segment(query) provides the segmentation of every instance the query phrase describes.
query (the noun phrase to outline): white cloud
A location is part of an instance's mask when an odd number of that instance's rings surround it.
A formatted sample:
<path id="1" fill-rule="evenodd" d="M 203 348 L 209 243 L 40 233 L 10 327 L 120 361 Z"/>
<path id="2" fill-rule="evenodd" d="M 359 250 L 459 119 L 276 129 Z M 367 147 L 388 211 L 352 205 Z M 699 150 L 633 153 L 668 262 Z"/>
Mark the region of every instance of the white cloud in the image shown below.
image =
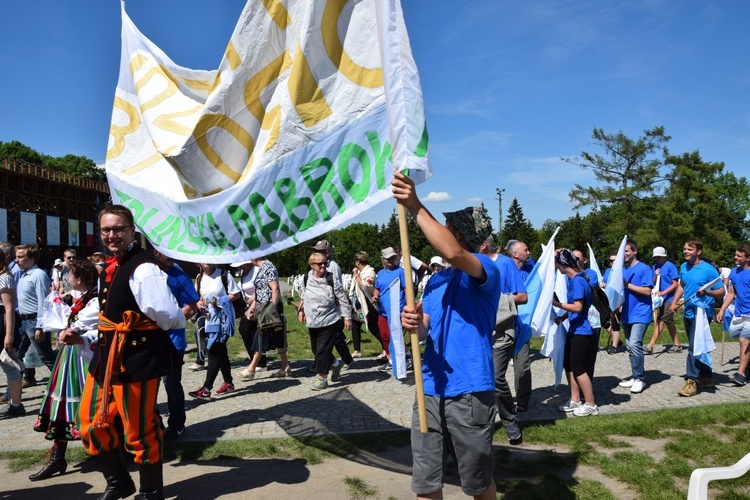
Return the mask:
<path id="1" fill-rule="evenodd" d="M 447 192 L 431 192 L 422 200 L 433 202 L 443 202 L 452 200 L 454 198 Z"/>

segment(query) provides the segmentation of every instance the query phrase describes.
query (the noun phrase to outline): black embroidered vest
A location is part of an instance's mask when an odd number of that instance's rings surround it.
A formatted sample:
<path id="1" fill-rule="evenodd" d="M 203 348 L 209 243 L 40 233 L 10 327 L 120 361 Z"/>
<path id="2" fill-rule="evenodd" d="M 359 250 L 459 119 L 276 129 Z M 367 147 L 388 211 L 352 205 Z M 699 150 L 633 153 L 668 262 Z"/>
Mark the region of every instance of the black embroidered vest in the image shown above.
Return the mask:
<path id="1" fill-rule="evenodd" d="M 175 370 L 174 366 L 176 351 L 167 333 L 161 329 L 146 331 L 132 330 L 127 335 L 121 363 L 126 367 L 126 373 L 113 373 L 112 383 L 122 383 L 142 381 L 170 374 Z M 100 312 L 113 323 L 123 322 L 123 312 L 132 311 L 142 314 L 129 286 L 129 281 L 138 266 L 147 262 L 155 263 L 146 251 L 140 248 L 135 248 L 123 256 L 121 263 L 114 272 L 111 283 L 106 283 L 106 271 L 100 274 L 99 289 Z M 99 381 L 103 381 L 110 347 L 113 341 L 115 332 L 100 332 L 89 368 L 89 373 Z"/>

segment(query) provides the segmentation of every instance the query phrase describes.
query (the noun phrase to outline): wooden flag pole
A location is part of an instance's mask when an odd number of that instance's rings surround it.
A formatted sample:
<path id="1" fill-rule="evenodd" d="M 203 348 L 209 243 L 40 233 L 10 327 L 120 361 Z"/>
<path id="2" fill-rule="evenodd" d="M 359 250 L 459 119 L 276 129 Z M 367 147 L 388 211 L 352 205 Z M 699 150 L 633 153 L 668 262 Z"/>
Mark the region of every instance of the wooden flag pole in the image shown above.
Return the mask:
<path id="1" fill-rule="evenodd" d="M 401 204 L 397 203 L 400 237 L 400 244 L 404 265 L 406 305 L 411 308 L 415 308 L 415 291 L 411 269 L 410 252 L 407 221 L 405 207 Z M 418 413 L 420 425 L 420 430 L 423 434 L 428 432 L 427 417 L 425 407 L 425 400 L 422 373 L 421 356 L 419 346 L 419 342 L 418 331 L 408 330 L 410 336 L 415 383 Z"/>

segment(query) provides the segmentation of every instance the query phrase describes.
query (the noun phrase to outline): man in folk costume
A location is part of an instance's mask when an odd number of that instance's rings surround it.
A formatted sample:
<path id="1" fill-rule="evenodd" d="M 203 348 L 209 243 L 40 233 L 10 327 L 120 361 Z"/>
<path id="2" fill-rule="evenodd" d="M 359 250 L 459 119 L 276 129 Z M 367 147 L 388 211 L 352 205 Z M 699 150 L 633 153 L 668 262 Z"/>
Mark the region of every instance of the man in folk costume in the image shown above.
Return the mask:
<path id="1" fill-rule="evenodd" d="M 163 499 L 162 456 L 163 437 L 158 416 L 155 411 L 160 376 L 171 374 L 180 361 L 166 330 L 184 328 L 185 317 L 168 287 L 165 276 L 151 256 L 136 243 L 133 214 L 125 206 L 113 205 L 101 211 L 99 221 L 102 242 L 113 254 L 99 280 L 99 335 L 90 365 L 80 409 L 80 428 L 84 445 L 91 455 L 97 456 L 104 469 L 107 487 L 100 500 L 125 498 L 135 493 L 135 486 L 127 470 L 115 421 L 119 416 L 124 427 L 124 449 L 133 454 L 140 473 L 140 499 Z"/>

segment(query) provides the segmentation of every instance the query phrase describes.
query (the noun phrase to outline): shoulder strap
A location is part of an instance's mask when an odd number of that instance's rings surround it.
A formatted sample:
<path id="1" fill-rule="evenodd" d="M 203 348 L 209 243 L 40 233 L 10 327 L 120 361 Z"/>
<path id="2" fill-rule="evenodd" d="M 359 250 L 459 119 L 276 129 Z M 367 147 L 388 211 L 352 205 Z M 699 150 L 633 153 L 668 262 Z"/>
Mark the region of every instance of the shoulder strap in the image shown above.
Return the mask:
<path id="1" fill-rule="evenodd" d="M 200 292 L 201 287 L 201 283 L 203 274 L 202 270 L 197 276 L 196 279 L 196 290 L 200 298 L 201 295 Z"/>
<path id="2" fill-rule="evenodd" d="M 225 291 L 229 296 L 228 283 L 228 272 L 225 268 L 221 273 L 221 277 L 222 283 Z"/>
<path id="3" fill-rule="evenodd" d="M 326 283 L 330 286 L 333 291 L 334 288 L 334 283 L 333 274 L 329 272 L 326 272 Z M 304 275 L 303 282 L 304 287 L 306 288 L 308 280 L 309 274 L 309 272 Z"/>

